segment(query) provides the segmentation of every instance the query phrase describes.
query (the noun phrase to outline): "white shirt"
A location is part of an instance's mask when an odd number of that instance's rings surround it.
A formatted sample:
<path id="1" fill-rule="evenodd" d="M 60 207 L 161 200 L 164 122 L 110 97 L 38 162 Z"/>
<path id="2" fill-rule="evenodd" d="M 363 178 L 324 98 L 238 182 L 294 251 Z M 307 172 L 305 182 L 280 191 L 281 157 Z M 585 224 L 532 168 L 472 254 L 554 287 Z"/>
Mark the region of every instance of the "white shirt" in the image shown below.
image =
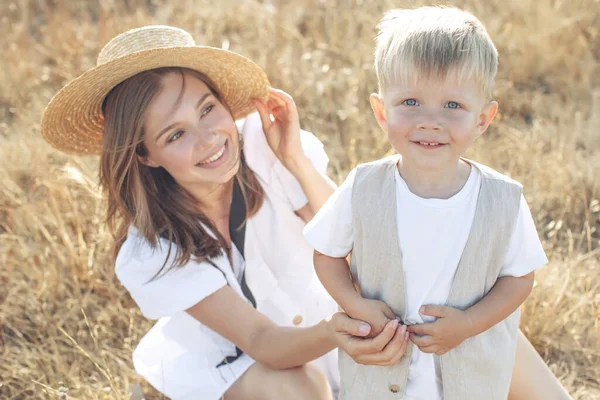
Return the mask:
<path id="1" fill-rule="evenodd" d="M 133 355 L 135 370 L 161 392 L 173 399 L 196 399 L 217 400 L 255 361 L 245 354 L 231 364 L 215 368 L 226 356 L 235 355 L 235 345 L 202 324 L 184 311 L 227 284 L 243 297 L 239 282 L 244 266 L 243 257 L 232 257 L 234 265 L 230 265 L 227 256 L 222 256 L 212 260 L 221 271 L 207 263 L 191 261 L 183 267 L 168 272 L 154 280 L 150 280 L 164 263 L 169 243 L 161 238 L 158 249 L 152 250 L 135 227 L 131 227 L 116 260 L 116 274 L 147 318 L 159 320 L 140 342 Z M 316 276 L 312 262 L 312 249 L 302 236 L 304 223 L 294 212 L 307 204 L 307 199 L 299 183 L 277 158 L 267 144 L 258 114 L 251 114 L 243 124 L 243 150 L 248 164 L 258 178 L 265 192 L 264 202 L 258 213 L 247 220 L 245 243 L 245 261 L 246 281 L 256 300 L 258 309 L 276 323 L 283 326 L 312 326 L 337 311 L 337 307 Z M 321 173 L 326 171 L 328 159 L 319 140 L 310 133 L 302 131 L 302 144 L 306 154 Z M 327 376 L 332 387 L 337 390 L 339 375 L 337 371 L 337 353 L 333 351 L 315 361 Z"/>
<path id="2" fill-rule="evenodd" d="M 424 199 L 412 193 L 396 169 L 395 179 L 398 235 L 403 258 L 403 271 L 405 276 L 407 305 L 407 324 L 431 322 L 436 318 L 423 316 L 419 312 L 420 306 L 429 304 L 444 305 L 449 295 L 452 281 L 469 234 L 474 217 L 481 183 L 481 172 L 472 166 L 469 178 L 461 190 L 449 199 Z M 333 257 L 345 257 L 352 250 L 354 242 L 352 222 L 352 188 L 356 171 L 354 169 L 344 182 L 305 228 L 305 238 L 320 253 Z M 521 197 L 519 215 L 501 271 L 499 276 L 523 276 L 548 262 L 536 231 L 535 225 L 525 199 Z M 442 400 L 441 372 L 437 355 L 423 353 L 415 346 L 411 359 L 405 399 Z"/>

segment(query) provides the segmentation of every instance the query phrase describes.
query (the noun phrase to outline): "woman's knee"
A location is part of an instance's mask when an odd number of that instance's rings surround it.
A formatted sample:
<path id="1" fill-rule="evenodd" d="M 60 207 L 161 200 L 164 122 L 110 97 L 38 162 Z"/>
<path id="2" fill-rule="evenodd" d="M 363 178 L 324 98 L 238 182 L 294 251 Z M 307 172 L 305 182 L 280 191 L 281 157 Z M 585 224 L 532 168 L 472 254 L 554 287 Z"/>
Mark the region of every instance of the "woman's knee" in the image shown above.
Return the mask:
<path id="1" fill-rule="evenodd" d="M 331 400 L 331 393 L 329 385 L 325 376 L 318 367 L 310 364 L 295 368 L 283 370 L 275 370 L 256 362 L 232 387 L 225 395 L 225 400 L 251 400 L 255 399 L 268 400 L 302 400 L 307 399 L 314 400 Z"/>
<path id="2" fill-rule="evenodd" d="M 280 382 L 279 389 L 280 394 L 279 399 L 308 399 L 331 400 L 331 391 L 327 379 L 321 370 L 313 364 L 307 364 L 306 365 L 289 370 L 288 382 Z"/>
<path id="3" fill-rule="evenodd" d="M 562 386 L 560 382 L 547 366 L 531 344 L 523 334 L 519 331 L 515 361 L 508 400 L 570 400 L 572 398 Z"/>

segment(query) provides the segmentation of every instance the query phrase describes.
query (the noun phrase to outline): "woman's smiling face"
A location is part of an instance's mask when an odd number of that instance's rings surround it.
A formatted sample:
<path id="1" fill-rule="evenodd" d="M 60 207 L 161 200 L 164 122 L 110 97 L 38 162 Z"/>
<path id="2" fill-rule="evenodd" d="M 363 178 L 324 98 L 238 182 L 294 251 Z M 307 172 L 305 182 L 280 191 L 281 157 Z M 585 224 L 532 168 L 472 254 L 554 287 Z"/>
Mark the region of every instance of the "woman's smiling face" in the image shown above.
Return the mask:
<path id="1" fill-rule="evenodd" d="M 238 131 L 231 113 L 203 81 L 189 72 L 170 72 L 161 79 L 161 89 L 148 106 L 143 120 L 144 144 L 147 153 L 142 162 L 152 167 L 163 167 L 182 187 L 196 191 L 205 187 L 209 188 L 230 181 L 238 170 L 240 144 Z"/>

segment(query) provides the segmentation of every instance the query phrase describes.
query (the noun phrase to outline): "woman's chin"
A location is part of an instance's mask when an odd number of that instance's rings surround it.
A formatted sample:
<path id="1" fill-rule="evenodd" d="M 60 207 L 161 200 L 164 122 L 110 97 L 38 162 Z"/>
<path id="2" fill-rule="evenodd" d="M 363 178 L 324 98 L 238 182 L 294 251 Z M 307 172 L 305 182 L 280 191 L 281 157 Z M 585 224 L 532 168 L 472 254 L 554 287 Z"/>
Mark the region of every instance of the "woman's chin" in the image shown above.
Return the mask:
<path id="1" fill-rule="evenodd" d="M 208 171 L 204 171 L 200 174 L 196 174 L 197 176 L 196 183 L 200 185 L 207 185 L 211 186 L 214 185 L 225 184 L 231 181 L 235 176 L 239 170 L 240 166 L 239 158 L 233 165 L 224 165 L 220 168 Z"/>

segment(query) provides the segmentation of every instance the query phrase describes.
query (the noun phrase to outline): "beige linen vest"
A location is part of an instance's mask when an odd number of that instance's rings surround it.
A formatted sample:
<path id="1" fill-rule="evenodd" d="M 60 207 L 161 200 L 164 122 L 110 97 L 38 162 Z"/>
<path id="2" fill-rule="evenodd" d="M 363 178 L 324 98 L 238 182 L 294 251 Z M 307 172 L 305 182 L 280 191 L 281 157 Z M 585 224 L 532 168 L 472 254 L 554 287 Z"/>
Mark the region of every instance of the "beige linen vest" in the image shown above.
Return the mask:
<path id="1" fill-rule="evenodd" d="M 381 300 L 389 305 L 403 321 L 406 317 L 406 296 L 404 276 L 396 221 L 396 193 L 394 177 L 398 156 L 358 166 L 352 193 L 354 245 L 351 257 L 351 273 L 360 286 L 362 297 Z M 518 214 L 522 187 L 516 182 L 483 165 L 467 161 L 481 172 L 482 180 L 474 218 L 468 238 L 457 268 L 446 305 L 463 310 L 480 301 L 491 289 L 498 278 Z M 520 310 L 516 310 L 512 315 L 487 331 L 468 339 L 456 348 L 440 357 L 443 384 L 444 400 L 468 400 L 472 399 L 503 400 L 507 398 L 515 355 Z M 374 400 L 402 399 L 405 393 L 411 354 L 414 346 L 410 341 L 408 350 L 399 363 L 389 367 L 358 365 L 341 350 L 339 360 L 341 379 L 340 400 Z"/>

